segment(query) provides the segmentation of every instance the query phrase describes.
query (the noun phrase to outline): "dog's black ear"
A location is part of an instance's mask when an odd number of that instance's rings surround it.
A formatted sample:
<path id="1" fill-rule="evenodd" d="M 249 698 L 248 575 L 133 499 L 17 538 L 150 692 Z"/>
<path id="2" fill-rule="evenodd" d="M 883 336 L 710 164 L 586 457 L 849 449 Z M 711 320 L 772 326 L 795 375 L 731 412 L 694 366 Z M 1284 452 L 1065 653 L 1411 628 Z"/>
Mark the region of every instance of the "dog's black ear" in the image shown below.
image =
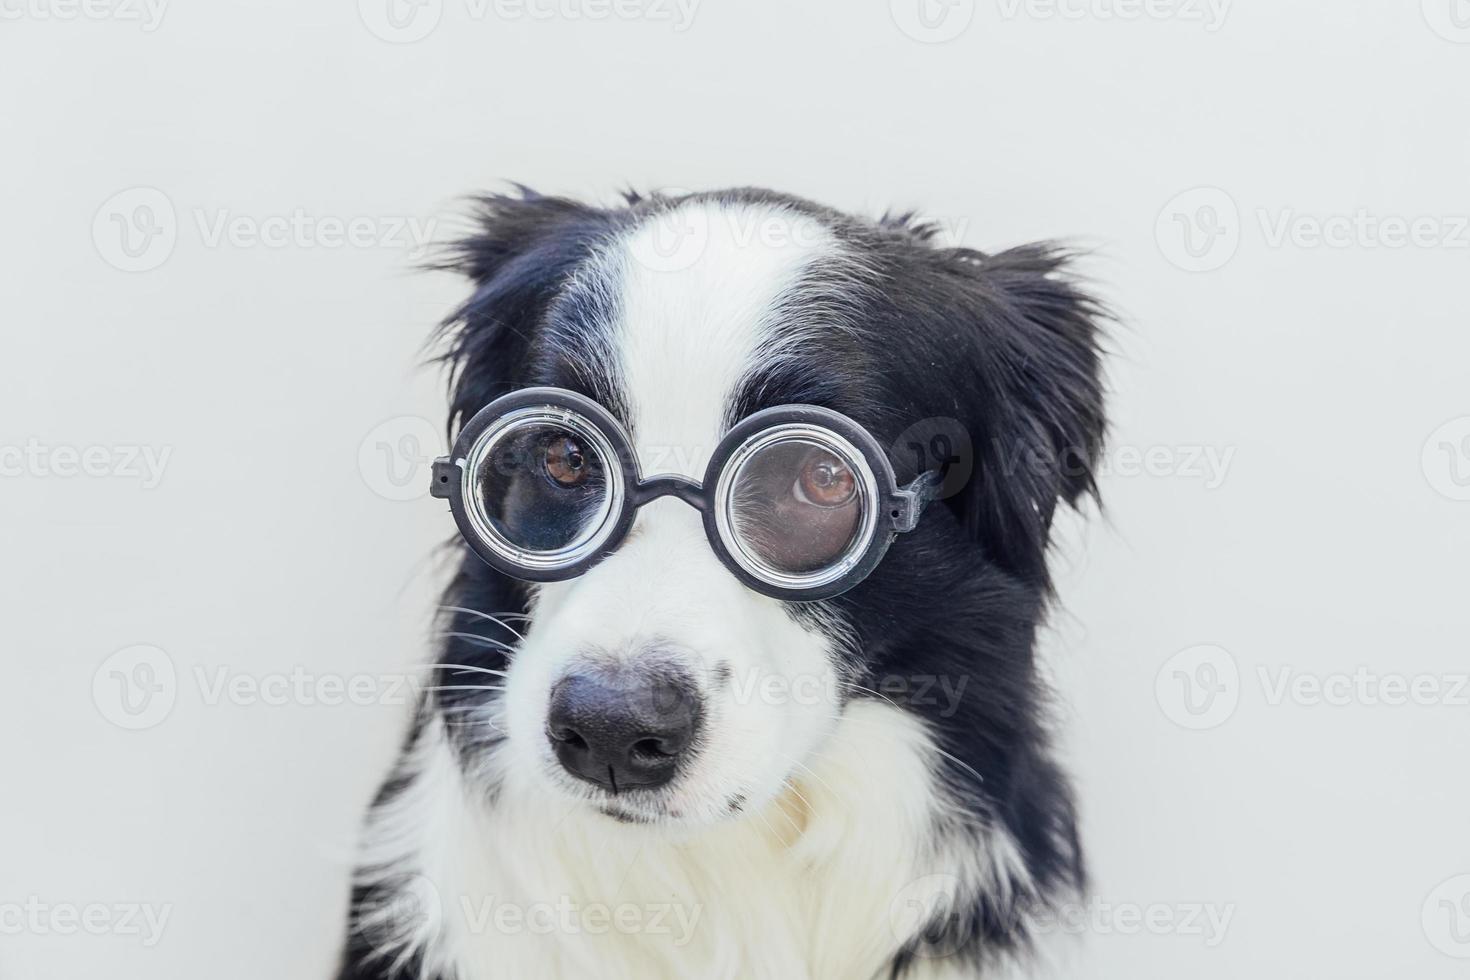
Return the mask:
<path id="1" fill-rule="evenodd" d="M 612 213 L 565 198 L 545 196 L 517 184 L 517 193 L 480 196 L 474 199 L 474 232 L 450 244 L 431 268 L 462 273 L 475 284 L 475 293 L 442 324 L 439 337 L 444 349 L 442 357 L 451 367 L 450 436 L 482 406 L 511 386 L 524 364 L 529 344 L 571 269 L 584 258 L 613 221 Z"/>
<path id="2" fill-rule="evenodd" d="M 967 312 L 951 307 L 947 315 L 969 318 L 968 340 L 977 346 L 966 370 L 975 385 L 961 385 L 976 460 L 971 480 L 949 501 L 964 526 L 977 538 L 991 559 L 1016 576 L 1045 588 L 1049 586 L 1045 557 L 1054 512 L 1059 503 L 1074 505 L 1085 495 L 1096 495 L 1095 470 L 1105 434 L 1104 393 L 1100 363 L 1100 327 L 1109 317 L 1105 309 L 1065 273 L 1070 253 L 1052 245 L 1029 245 L 990 256 L 963 249 L 937 251 L 948 281 L 958 292 L 949 296 Z"/>

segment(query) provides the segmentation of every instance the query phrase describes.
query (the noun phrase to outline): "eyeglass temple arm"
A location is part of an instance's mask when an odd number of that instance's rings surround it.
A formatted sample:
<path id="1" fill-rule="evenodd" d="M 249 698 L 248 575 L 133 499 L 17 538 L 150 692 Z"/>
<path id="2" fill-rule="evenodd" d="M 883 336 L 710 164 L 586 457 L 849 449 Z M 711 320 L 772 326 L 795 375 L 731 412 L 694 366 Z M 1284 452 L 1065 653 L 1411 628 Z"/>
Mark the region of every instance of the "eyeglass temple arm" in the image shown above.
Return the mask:
<path id="1" fill-rule="evenodd" d="M 431 478 L 430 493 L 432 497 L 441 498 L 447 498 L 451 496 L 450 487 L 458 485 L 461 472 L 461 464 L 454 461 L 448 456 L 436 458 L 433 462 L 431 470 Z"/>
<path id="2" fill-rule="evenodd" d="M 912 531 L 917 525 L 923 511 L 928 504 L 938 497 L 942 482 L 942 475 L 937 471 L 930 471 L 922 474 L 913 481 L 896 491 L 892 508 L 893 513 L 892 522 L 894 530 L 901 533 Z"/>

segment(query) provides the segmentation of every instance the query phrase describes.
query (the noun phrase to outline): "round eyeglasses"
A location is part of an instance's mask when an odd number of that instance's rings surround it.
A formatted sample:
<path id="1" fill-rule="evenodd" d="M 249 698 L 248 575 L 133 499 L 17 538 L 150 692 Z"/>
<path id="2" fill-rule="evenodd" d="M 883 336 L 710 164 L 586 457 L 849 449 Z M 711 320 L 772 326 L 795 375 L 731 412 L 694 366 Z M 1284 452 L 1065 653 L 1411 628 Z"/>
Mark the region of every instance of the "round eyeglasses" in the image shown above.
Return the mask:
<path id="1" fill-rule="evenodd" d="M 619 547 L 641 506 L 666 495 L 677 497 L 700 511 L 710 544 L 716 555 L 748 588 L 787 601 L 813 601 L 837 595 L 855 586 L 874 569 L 898 533 L 913 530 L 924 507 L 938 492 L 940 473 L 929 472 L 900 488 L 887 458 L 871 433 L 844 415 L 818 406 L 792 405 L 761 410 L 737 423 L 718 444 L 700 483 L 681 475 L 641 475 L 628 432 L 606 409 L 581 394 L 553 387 L 523 389 L 496 399 L 464 425 L 449 456 L 434 461 L 431 494 L 446 499 L 469 547 L 491 566 L 511 577 L 540 583 L 577 577 Z"/>

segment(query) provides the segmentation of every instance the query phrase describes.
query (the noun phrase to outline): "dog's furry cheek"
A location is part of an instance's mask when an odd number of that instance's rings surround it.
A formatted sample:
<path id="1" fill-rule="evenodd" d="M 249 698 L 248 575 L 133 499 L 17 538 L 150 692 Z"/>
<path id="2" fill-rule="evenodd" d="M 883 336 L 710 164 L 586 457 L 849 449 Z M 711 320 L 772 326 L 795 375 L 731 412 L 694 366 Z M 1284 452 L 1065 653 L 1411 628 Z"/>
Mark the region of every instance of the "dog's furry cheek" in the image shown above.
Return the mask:
<path id="1" fill-rule="evenodd" d="M 720 817 L 732 815 L 731 801 L 740 801 L 736 811 L 765 806 L 786 790 L 791 779 L 805 771 L 838 721 L 842 697 L 837 648 L 831 635 L 806 628 L 777 606 L 758 619 L 751 642 L 711 669 L 706 734 L 696 762 L 678 792 L 695 809 Z"/>

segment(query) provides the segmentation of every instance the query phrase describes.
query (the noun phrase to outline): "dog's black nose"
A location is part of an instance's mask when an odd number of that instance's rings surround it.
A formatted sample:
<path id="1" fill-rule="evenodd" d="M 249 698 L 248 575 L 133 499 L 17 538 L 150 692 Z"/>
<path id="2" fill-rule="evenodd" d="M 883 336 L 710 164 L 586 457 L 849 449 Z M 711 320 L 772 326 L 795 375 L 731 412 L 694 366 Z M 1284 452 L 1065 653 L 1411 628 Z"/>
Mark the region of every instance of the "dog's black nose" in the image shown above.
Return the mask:
<path id="1" fill-rule="evenodd" d="M 701 714 L 697 690 L 689 677 L 661 665 L 650 670 L 631 667 L 587 669 L 564 677 L 552 690 L 546 728 L 559 762 L 569 773 L 615 794 L 631 788 L 655 788 L 672 779 L 679 759 L 694 739 Z"/>

